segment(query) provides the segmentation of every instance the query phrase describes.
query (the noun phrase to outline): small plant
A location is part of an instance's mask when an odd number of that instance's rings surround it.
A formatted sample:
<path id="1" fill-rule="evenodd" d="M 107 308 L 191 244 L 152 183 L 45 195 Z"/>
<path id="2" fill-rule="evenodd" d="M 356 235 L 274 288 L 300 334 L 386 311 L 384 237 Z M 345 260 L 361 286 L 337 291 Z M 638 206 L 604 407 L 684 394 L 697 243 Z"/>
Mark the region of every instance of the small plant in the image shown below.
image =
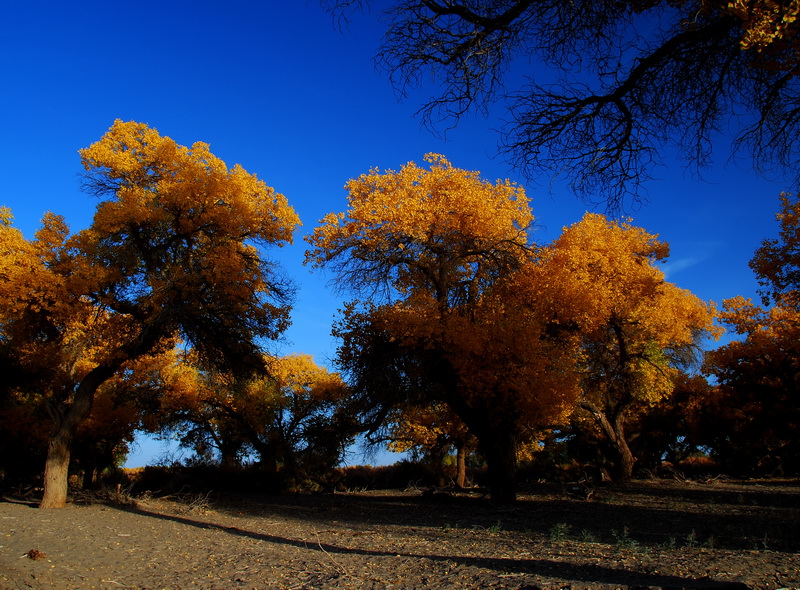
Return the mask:
<path id="1" fill-rule="evenodd" d="M 549 539 L 552 541 L 562 541 L 567 540 L 570 529 L 570 525 L 562 522 L 563 523 L 557 523 L 552 526 L 549 531 Z"/>
<path id="2" fill-rule="evenodd" d="M 709 549 L 714 549 L 715 547 L 716 541 L 713 535 L 713 534 L 708 537 L 708 538 L 703 544 L 703 546 Z"/>
<path id="3" fill-rule="evenodd" d="M 638 547 L 638 542 L 631 537 L 629 532 L 628 527 L 624 527 L 621 532 L 614 530 L 611 531 L 612 536 L 619 548 L 626 549 L 634 549 Z"/>
<path id="4" fill-rule="evenodd" d="M 697 535 L 694 529 L 687 535 L 685 546 L 691 548 L 697 547 L 698 543 Z"/>
<path id="5" fill-rule="evenodd" d="M 502 529 L 502 524 L 500 520 L 499 520 L 487 530 L 492 533 L 497 533 L 501 531 Z"/>
<path id="6" fill-rule="evenodd" d="M 582 529 L 579 536 L 580 540 L 587 543 L 597 543 L 597 538 L 591 531 L 587 529 Z"/>
<path id="7" fill-rule="evenodd" d="M 667 541 L 663 546 L 664 548 L 669 550 L 673 550 L 676 548 L 677 544 L 676 538 L 673 536 L 669 536 Z"/>

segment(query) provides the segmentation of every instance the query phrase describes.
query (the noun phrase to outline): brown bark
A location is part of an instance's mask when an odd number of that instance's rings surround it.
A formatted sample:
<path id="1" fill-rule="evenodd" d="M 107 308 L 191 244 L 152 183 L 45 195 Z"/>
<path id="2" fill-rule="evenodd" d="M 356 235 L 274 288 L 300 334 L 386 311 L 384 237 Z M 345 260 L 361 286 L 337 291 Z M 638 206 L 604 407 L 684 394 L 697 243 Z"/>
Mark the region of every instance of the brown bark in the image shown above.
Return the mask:
<path id="1" fill-rule="evenodd" d="M 62 508 L 66 505 L 69 467 L 72 441 L 79 427 L 90 414 L 97 389 L 107 380 L 113 376 L 126 359 L 149 351 L 156 342 L 158 334 L 156 329 L 146 331 L 111 362 L 94 368 L 84 377 L 74 392 L 72 403 L 55 411 L 57 425 L 48 445 L 48 453 L 45 466 L 43 499 L 40 504 L 40 508 Z"/>
<path id="2" fill-rule="evenodd" d="M 614 461 L 615 469 L 615 479 L 619 481 L 625 481 L 631 478 L 635 460 L 626 439 L 624 427 L 625 415 L 622 410 L 610 419 L 599 407 L 588 401 L 584 400 L 580 402 L 580 407 L 590 412 L 611 446 L 616 456 Z"/>
<path id="3" fill-rule="evenodd" d="M 57 432 L 49 441 L 44 478 L 44 492 L 40 508 L 63 508 L 66 504 L 71 441 L 73 433 L 64 428 L 60 428 Z"/>
<path id="4" fill-rule="evenodd" d="M 486 430 L 484 438 L 480 442 L 480 447 L 487 461 L 487 466 L 491 501 L 501 504 L 508 504 L 516 502 L 516 484 L 517 456 L 516 439 L 513 428 L 500 428 Z"/>
<path id="5" fill-rule="evenodd" d="M 115 373 L 116 367 L 106 366 L 100 366 L 89 372 L 75 391 L 73 402 L 61 412 L 57 427 L 48 444 L 48 453 L 45 466 L 43 499 L 40 504 L 40 508 L 63 508 L 66 504 L 69 466 L 72 441 L 78 428 L 89 415 L 91 411 L 95 393 L 99 386 Z"/>
<path id="6" fill-rule="evenodd" d="M 462 489 L 466 488 L 466 450 L 463 445 L 457 447 L 456 460 L 456 478 L 455 483 L 457 488 Z"/>

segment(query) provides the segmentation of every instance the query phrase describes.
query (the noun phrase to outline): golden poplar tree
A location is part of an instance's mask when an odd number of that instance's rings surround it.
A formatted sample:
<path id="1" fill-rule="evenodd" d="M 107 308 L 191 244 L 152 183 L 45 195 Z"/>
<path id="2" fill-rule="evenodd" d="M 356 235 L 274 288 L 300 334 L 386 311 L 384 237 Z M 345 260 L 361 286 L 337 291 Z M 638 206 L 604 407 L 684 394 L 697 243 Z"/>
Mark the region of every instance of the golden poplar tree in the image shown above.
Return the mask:
<path id="1" fill-rule="evenodd" d="M 172 427 L 180 433 L 185 445 L 199 450 L 218 451 L 221 464 L 228 466 L 239 465 L 243 453 L 254 451 L 263 467 L 270 473 L 282 472 L 286 479 L 299 479 L 302 474 L 317 468 L 321 471 L 329 470 L 337 464 L 349 439 L 347 427 L 341 421 L 336 409 L 348 391 L 340 375 L 316 364 L 311 355 L 297 354 L 280 357 L 263 357 L 267 374 L 245 378 L 224 372 L 207 372 L 198 378 L 199 386 L 194 397 L 178 401 L 172 412 L 180 415 L 179 424 Z"/>
<path id="2" fill-rule="evenodd" d="M 513 285 L 514 274 L 535 259 L 528 235 L 533 219 L 524 189 L 508 181 L 486 182 L 477 173 L 454 168 L 442 155 L 426 155 L 430 169 L 409 162 L 398 171 L 372 171 L 348 182 L 349 211 L 328 215 L 309 238 L 308 262 L 333 269 L 340 285 L 369 298 L 368 304 L 350 306 L 335 331 L 344 340 L 338 356 L 370 428 L 378 428 L 394 407 L 444 402 L 478 439 L 479 450 L 487 458 L 492 497 L 501 502 L 514 500 L 518 442 L 529 432 L 566 418 L 577 390 L 574 373 L 564 369 L 572 349 L 561 340 L 543 338 L 543 323 L 529 297 Z"/>
<path id="3" fill-rule="evenodd" d="M 631 477 L 634 463 L 625 427 L 630 414 L 637 409 L 651 405 L 671 394 L 682 363 L 691 360 L 691 354 L 704 338 L 717 336 L 719 331 L 713 324 L 715 309 L 688 291 L 668 282 L 658 264 L 668 256 L 668 246 L 643 229 L 611 220 L 599 214 L 588 214 L 578 223 L 565 229 L 560 237 L 545 250 L 533 274 L 531 290 L 539 292 L 541 298 L 550 302 L 553 321 L 570 327 L 580 339 L 581 349 L 578 366 L 582 377 L 581 391 L 578 406 L 593 418 L 613 452 L 611 458 L 618 479 Z"/>
<path id="4" fill-rule="evenodd" d="M 48 386 L 61 388 L 54 410 L 55 428 L 49 443 L 42 507 L 64 506 L 71 445 L 77 429 L 89 415 L 96 391 L 129 361 L 168 348 L 177 336 L 192 344 L 203 362 L 242 371 L 259 370 L 262 361 L 257 339 L 277 337 L 287 325 L 291 291 L 261 258 L 261 248 L 289 243 L 299 218 L 281 195 L 238 165 L 230 169 L 201 142 L 185 148 L 142 123 L 117 121 L 98 142 L 81 151 L 87 190 L 101 199 L 90 227 L 71 236 L 60 218 L 48 214 L 36 239 L 28 242 L 5 220 L 0 226 L 3 266 L 8 269 L 0 278 L 0 328 L 6 338 L 14 340 L 15 352 L 34 363 L 53 354 L 43 374 L 53 374 Z M 86 361 L 81 371 L 75 370 L 80 360 Z"/>
<path id="5" fill-rule="evenodd" d="M 717 381 L 721 407 L 726 409 L 721 421 L 725 425 L 723 434 L 716 442 L 718 456 L 734 471 L 748 474 L 759 470 L 763 473 L 798 473 L 800 469 L 800 363 L 800 201 L 796 195 L 782 194 L 780 200 L 778 238 L 764 240 L 750 263 L 762 286 L 763 302 L 772 306 L 763 309 L 742 296 L 726 300 L 721 319 L 740 338 L 708 354 L 706 369 Z"/>

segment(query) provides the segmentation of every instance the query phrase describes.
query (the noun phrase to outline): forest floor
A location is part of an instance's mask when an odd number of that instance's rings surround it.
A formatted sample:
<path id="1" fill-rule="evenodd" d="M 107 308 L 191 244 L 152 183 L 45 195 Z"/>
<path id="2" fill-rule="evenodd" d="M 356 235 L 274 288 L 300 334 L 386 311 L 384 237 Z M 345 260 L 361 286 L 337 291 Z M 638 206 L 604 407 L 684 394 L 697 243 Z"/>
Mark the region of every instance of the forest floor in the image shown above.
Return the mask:
<path id="1" fill-rule="evenodd" d="M 562 589 L 659 588 L 757 589 L 800 588 L 800 481 L 737 482 L 728 480 L 709 483 L 642 481 L 596 489 L 588 499 L 559 484 L 539 484 L 524 490 L 516 506 L 497 506 L 475 493 L 424 496 L 418 491 L 378 491 L 325 495 L 187 495 L 168 498 L 144 497 L 129 505 L 73 502 L 63 510 L 42 510 L 20 497 L 6 496 L 0 502 L 0 589 L 140 588 L 159 589 L 454 588 Z"/>

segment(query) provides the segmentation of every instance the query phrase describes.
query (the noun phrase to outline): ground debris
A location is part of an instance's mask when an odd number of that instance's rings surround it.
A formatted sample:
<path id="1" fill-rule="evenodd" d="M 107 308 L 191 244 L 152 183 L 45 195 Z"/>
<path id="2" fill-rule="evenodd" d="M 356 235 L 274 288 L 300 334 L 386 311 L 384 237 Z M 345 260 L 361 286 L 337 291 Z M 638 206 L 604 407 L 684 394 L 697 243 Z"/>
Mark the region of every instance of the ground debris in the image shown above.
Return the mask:
<path id="1" fill-rule="evenodd" d="M 561 485 L 541 485 L 525 490 L 512 511 L 479 496 L 453 492 L 445 503 L 432 503 L 415 491 L 383 491 L 328 495 L 206 495 L 193 498 L 138 498 L 135 505 L 76 503 L 63 510 L 34 510 L 22 503 L 0 502 L 0 522 L 7 524 L 0 538 L 0 590 L 34 587 L 45 590 L 124 586 L 132 588 L 274 589 L 299 588 L 403 589 L 433 587 L 446 589 L 493 588 L 509 590 L 585 590 L 690 588 L 717 590 L 800 588 L 800 541 L 793 532 L 800 529 L 800 507 L 797 484 L 753 486 L 729 481 L 707 484 L 649 481 L 604 488 L 590 500 L 566 496 Z M 45 547 L 53 563 L 41 563 L 45 553 L 29 547 Z"/>

